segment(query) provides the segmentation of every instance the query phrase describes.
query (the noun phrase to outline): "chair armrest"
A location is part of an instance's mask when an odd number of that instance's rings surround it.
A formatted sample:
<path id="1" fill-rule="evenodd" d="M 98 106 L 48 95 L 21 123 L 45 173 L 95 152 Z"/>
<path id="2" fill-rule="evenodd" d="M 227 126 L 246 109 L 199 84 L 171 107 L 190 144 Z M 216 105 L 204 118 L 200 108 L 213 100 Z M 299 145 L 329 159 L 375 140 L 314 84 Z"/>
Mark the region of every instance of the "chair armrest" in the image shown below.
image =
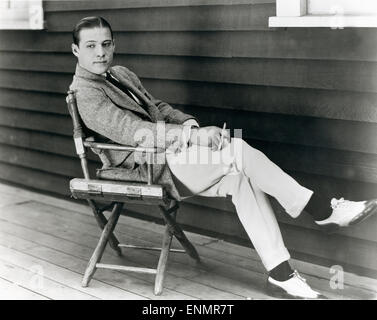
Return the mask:
<path id="1" fill-rule="evenodd" d="M 85 147 L 89 147 L 99 149 L 109 150 L 124 151 L 138 152 L 155 153 L 165 153 L 165 149 L 154 147 L 156 148 L 135 147 L 128 146 L 116 144 L 101 143 L 85 141 L 83 143 Z"/>
<path id="2" fill-rule="evenodd" d="M 147 184 L 152 186 L 153 182 L 153 154 L 161 153 L 165 153 L 165 149 L 156 147 L 154 148 L 134 147 L 116 144 L 100 143 L 92 142 L 88 141 L 84 141 L 83 143 L 85 147 L 90 147 L 96 149 L 109 150 L 124 151 L 143 152 L 147 153 Z"/>

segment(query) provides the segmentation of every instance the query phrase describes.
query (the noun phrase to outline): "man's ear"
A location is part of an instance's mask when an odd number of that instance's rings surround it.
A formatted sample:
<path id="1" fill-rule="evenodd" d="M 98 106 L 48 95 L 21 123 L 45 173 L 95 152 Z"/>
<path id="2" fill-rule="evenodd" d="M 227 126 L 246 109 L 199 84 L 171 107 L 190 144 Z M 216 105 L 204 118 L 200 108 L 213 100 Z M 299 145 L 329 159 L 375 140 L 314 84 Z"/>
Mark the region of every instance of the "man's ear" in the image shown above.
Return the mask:
<path id="1" fill-rule="evenodd" d="M 71 48 L 72 48 L 72 52 L 78 59 L 79 53 L 79 48 L 76 44 L 72 43 Z"/>

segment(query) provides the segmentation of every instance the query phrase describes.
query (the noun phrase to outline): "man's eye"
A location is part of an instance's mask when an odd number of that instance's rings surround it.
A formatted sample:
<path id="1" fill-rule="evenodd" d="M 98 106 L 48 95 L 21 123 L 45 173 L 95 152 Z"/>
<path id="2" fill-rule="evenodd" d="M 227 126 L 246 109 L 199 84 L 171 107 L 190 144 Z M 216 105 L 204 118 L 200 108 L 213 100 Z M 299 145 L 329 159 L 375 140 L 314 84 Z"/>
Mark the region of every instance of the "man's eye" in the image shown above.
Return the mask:
<path id="1" fill-rule="evenodd" d="M 92 44 L 93 45 L 87 45 L 87 48 L 94 48 L 96 46 Z"/>
<path id="2" fill-rule="evenodd" d="M 111 45 L 110 41 L 109 43 L 106 43 L 102 44 L 106 47 L 109 47 Z"/>

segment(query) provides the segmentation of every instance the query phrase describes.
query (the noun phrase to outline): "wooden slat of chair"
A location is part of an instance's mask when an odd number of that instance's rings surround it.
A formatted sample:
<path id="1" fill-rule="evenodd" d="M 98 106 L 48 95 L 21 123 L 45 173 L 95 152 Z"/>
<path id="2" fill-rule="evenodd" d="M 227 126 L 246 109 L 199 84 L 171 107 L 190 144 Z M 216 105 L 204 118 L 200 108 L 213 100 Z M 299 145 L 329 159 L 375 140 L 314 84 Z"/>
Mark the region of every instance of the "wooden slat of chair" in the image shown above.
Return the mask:
<path id="1" fill-rule="evenodd" d="M 158 262 L 156 279 L 155 280 L 154 294 L 156 295 L 160 295 L 162 291 L 165 274 L 168 258 L 170 251 L 173 235 L 171 228 L 167 225 L 164 232 L 162 243 L 162 248 L 160 257 Z M 175 219 L 177 211 L 176 211 L 171 215 L 173 215 L 173 219 Z"/>
<path id="2" fill-rule="evenodd" d="M 104 229 L 108 222 L 106 218 L 102 213 L 104 210 L 99 209 L 93 200 L 87 199 L 87 201 L 93 212 L 98 225 L 99 225 L 102 230 Z M 109 236 L 109 243 L 111 248 L 115 251 L 118 256 L 121 256 L 122 254 L 121 248 L 119 246 L 119 242 L 118 240 L 112 232 Z"/>
<path id="3" fill-rule="evenodd" d="M 131 182 L 90 179 L 91 180 L 75 178 L 70 181 L 70 186 L 71 192 L 74 197 L 82 199 L 105 200 L 117 202 L 138 203 L 142 202 L 146 204 L 165 205 L 169 200 L 163 187 L 159 185 L 147 184 Z"/>
<path id="4" fill-rule="evenodd" d="M 200 263 L 200 258 L 195 248 L 187 238 L 183 231 L 182 230 L 177 224 L 175 220 L 175 214 L 174 214 L 173 218 L 170 214 L 170 210 L 174 210 L 175 213 L 178 210 L 178 204 L 176 204 L 177 208 L 172 207 L 171 209 L 167 210 L 163 206 L 159 206 L 161 212 L 167 226 L 170 230 L 170 231 L 176 238 L 180 243 L 185 250 L 188 255 L 199 263 Z"/>
<path id="5" fill-rule="evenodd" d="M 82 287 L 87 287 L 89 282 L 96 270 L 97 263 L 101 260 L 103 253 L 110 236 L 113 232 L 119 218 L 123 206 L 122 202 L 115 205 L 111 215 L 107 223 L 103 229 L 100 239 L 91 257 L 85 272 L 82 282 Z"/>
<path id="6" fill-rule="evenodd" d="M 89 180 L 90 179 L 87 161 L 85 149 L 83 144 L 83 140 L 85 136 L 83 129 L 83 125 L 81 120 L 79 114 L 76 101 L 75 96 L 73 91 L 68 91 L 67 99 L 66 100 L 68 109 L 72 119 L 73 123 L 73 136 L 75 144 L 76 152 L 80 159 L 82 169 L 85 179 Z M 87 199 L 88 204 L 91 209 L 100 228 L 103 229 L 107 223 L 107 219 L 99 209 L 93 200 Z M 111 248 L 116 252 L 119 257 L 121 254 L 121 250 L 118 246 L 119 242 L 115 235 L 111 233 L 109 241 Z"/>
<path id="7" fill-rule="evenodd" d="M 112 144 L 105 144 L 84 141 L 85 136 L 83 128 L 84 126 L 80 118 L 77 107 L 74 92 L 69 90 L 67 100 L 68 108 L 73 120 L 74 132 L 74 139 L 77 153 L 80 158 L 82 168 L 85 179 L 72 179 L 70 183 L 71 192 L 74 197 L 87 200 L 102 231 L 100 239 L 88 263 L 82 282 L 82 286 L 87 287 L 97 268 L 102 268 L 145 273 L 156 274 L 154 292 L 157 296 L 162 293 L 168 258 L 170 252 L 185 252 L 199 263 L 201 261 L 195 248 L 186 237 L 183 231 L 176 222 L 176 217 L 179 206 L 178 202 L 168 198 L 163 187 L 158 185 L 153 185 L 153 174 L 152 161 L 148 161 L 148 179 L 146 184 L 138 183 L 90 179 L 86 156 L 85 147 L 104 149 L 141 152 L 146 152 L 148 156 L 161 151 L 156 148 L 136 148 Z M 113 233 L 122 210 L 124 203 L 139 203 L 153 205 L 157 205 L 166 224 L 161 248 L 151 247 L 145 247 L 122 244 L 121 245 Z M 115 265 L 100 263 L 103 253 L 108 242 L 118 255 L 121 255 L 121 247 L 148 250 L 160 250 L 159 262 L 156 269 Z M 108 221 L 102 212 L 110 207 L 108 205 L 100 209 L 95 200 L 112 201 L 113 210 Z M 184 250 L 171 249 L 173 235 L 180 242 Z"/>

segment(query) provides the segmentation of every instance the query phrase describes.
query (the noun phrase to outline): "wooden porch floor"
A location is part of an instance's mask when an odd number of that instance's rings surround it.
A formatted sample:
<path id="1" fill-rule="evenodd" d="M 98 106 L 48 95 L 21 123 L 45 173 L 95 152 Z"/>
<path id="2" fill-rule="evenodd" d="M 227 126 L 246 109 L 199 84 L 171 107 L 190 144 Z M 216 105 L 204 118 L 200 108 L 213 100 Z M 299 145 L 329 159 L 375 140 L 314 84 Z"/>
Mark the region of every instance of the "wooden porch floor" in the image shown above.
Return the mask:
<path id="1" fill-rule="evenodd" d="M 101 269 L 97 270 L 88 288 L 81 288 L 81 280 L 86 266 L 99 238 L 99 229 L 90 211 L 86 206 L 69 201 L 59 199 L 0 183 L 0 299 L 167 299 L 231 299 L 272 299 L 264 290 L 266 275 L 256 252 L 247 248 L 201 235 L 185 232 L 196 247 L 204 263 L 204 266 L 198 266 L 186 255 L 178 253 L 170 254 L 163 295 L 154 297 L 153 290 L 154 276 L 142 274 Z M 292 265 L 299 270 L 313 288 L 320 291 L 330 299 L 377 299 L 377 280 L 348 273 L 344 275 L 344 289 L 334 289 L 329 286 L 331 275 L 328 268 L 292 259 Z M 133 218 L 122 216 L 115 231 L 121 243 L 160 246 L 162 226 Z M 123 257 L 117 257 L 108 247 L 101 261 L 108 263 L 122 263 L 136 266 L 155 267 L 158 260 L 158 252 L 123 249 Z M 172 246 L 179 249 L 179 244 L 175 241 Z"/>

